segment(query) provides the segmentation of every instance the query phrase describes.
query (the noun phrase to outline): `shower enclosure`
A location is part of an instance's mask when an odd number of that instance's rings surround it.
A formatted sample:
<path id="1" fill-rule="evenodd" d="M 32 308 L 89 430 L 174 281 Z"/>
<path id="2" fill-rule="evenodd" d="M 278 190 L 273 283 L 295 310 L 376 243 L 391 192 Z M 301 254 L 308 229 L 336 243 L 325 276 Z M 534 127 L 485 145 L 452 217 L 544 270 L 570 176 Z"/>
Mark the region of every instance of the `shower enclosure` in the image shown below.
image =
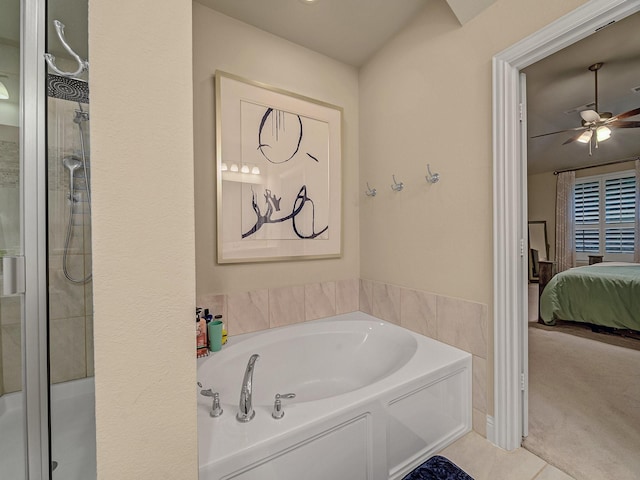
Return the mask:
<path id="1" fill-rule="evenodd" d="M 82 0 L 0 0 L 0 171 L 0 269 L 0 473 L 0 477 L 14 480 L 89 480 L 95 477 L 95 438 L 91 250 L 91 178 L 89 89 L 87 68 L 77 58 L 87 59 L 87 2 Z M 45 51 L 55 56 L 45 64 Z"/>

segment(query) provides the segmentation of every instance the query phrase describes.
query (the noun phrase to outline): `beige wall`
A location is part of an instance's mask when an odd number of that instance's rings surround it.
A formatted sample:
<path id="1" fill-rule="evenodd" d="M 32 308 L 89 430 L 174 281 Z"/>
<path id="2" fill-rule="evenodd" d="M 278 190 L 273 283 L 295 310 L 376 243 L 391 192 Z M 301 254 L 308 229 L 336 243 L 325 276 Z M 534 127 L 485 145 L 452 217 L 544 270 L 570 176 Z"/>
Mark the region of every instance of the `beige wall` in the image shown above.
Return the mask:
<path id="1" fill-rule="evenodd" d="M 636 162 L 632 161 L 616 164 L 590 168 L 576 171 L 576 178 L 588 177 L 589 176 L 601 175 L 623 171 L 628 170 L 635 170 L 635 163 Z"/>
<path id="2" fill-rule="evenodd" d="M 415 20 L 390 42 L 360 71 L 360 93 L 361 191 L 367 180 L 380 191 L 378 197 L 361 199 L 361 269 L 363 278 L 384 281 L 489 304 L 492 292 L 492 164 L 491 60 L 494 55 L 583 3 L 583 0 L 530 2 L 525 0 L 500 0 L 462 27 L 444 2 L 431 1 Z M 427 163 L 442 176 L 439 183 L 430 186 L 424 179 Z M 389 188 L 392 174 L 405 183 L 406 189 L 397 194 Z"/>
<path id="3" fill-rule="evenodd" d="M 137 1 L 91 1 L 89 10 L 91 75 L 91 132 L 93 207 L 93 240 L 97 455 L 98 480 L 197 479 L 196 388 L 193 315 L 195 303 L 195 270 L 194 239 L 191 14 L 191 0 Z"/>
<path id="4" fill-rule="evenodd" d="M 492 56 L 586 2 L 582 0 L 553 1 L 499 0 L 462 28 L 444 2 L 430 1 L 420 14 L 360 70 L 360 191 L 364 190 L 367 181 L 380 192 L 375 198 L 361 198 L 361 277 L 477 302 L 488 305 L 488 413 L 493 414 L 492 231 Z M 442 176 L 439 183 L 430 186 L 424 179 L 427 163 Z M 392 173 L 407 186 L 401 193 L 390 191 Z"/>
<path id="5" fill-rule="evenodd" d="M 358 167 L 358 77 L 356 69 L 221 14 L 194 2 L 193 17 L 194 125 L 197 286 L 199 299 L 208 294 L 240 292 L 251 290 L 355 278 L 359 278 L 358 220 L 359 216 Z M 214 75 L 217 69 L 343 107 L 344 111 L 343 148 L 343 257 L 339 259 L 307 261 L 228 265 L 216 265 L 215 191 Z"/>
<path id="6" fill-rule="evenodd" d="M 213 151 L 210 103 L 192 113 L 191 1 L 165 0 L 159 9 L 154 2 L 90 1 L 90 54 L 92 69 L 93 242 L 98 479 L 197 479 L 192 308 L 194 304 L 194 244 L 198 250 L 198 283 L 207 289 L 230 290 L 275 283 L 347 278 L 359 271 L 367 278 L 463 298 L 491 306 L 491 59 L 494 54 L 581 4 L 583 0 L 500 1 L 461 28 L 443 2 L 433 2 L 361 71 L 359 98 L 353 70 L 252 29 L 194 5 L 193 29 L 212 41 L 208 46 L 194 37 L 195 49 L 216 59 L 201 68 L 196 61 L 193 83 L 197 98 L 204 103 L 212 99 L 211 74 L 219 68 L 345 107 L 345 156 L 345 257 L 340 260 L 282 264 L 216 267 L 212 262 L 214 249 L 212 220 L 199 211 L 197 244 L 193 224 L 193 147 L 197 153 L 198 199 L 207 195 L 206 184 L 214 176 L 200 162 Z M 422 179 L 427 162 L 443 176 L 439 185 L 426 185 Z M 392 173 L 408 185 L 405 191 L 392 197 L 389 187 Z M 361 194 L 367 180 L 382 193 L 372 200 Z M 256 50 L 268 37 L 279 45 L 277 56 L 266 48 Z M 358 177 L 358 142 L 362 147 L 359 186 L 352 185 Z M 357 221 L 363 240 L 358 242 Z M 358 126 L 358 102 L 362 124 Z M 359 215 L 358 202 L 365 203 Z M 358 264 L 358 244 L 362 266 Z"/>

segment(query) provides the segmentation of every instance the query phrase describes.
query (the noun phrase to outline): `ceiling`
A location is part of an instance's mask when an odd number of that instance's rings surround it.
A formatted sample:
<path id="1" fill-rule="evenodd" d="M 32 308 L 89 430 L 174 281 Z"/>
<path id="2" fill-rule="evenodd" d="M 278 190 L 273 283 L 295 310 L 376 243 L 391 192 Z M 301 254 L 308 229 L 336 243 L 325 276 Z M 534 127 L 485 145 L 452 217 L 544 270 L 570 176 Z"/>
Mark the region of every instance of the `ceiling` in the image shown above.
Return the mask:
<path id="1" fill-rule="evenodd" d="M 640 85 L 640 12 L 614 24 L 555 54 L 540 61 L 524 70 L 527 75 L 528 136 L 577 127 L 581 125 L 578 107 L 594 102 L 594 76 L 587 66 L 597 62 L 605 62 L 599 73 L 599 112 L 611 112 L 615 115 L 640 106 L 640 93 L 632 93 L 631 88 Z M 356 67 L 361 66 L 400 30 L 426 5 L 429 0 L 320 0 L 316 3 L 306 4 L 300 0 L 196 0 L 202 4 L 229 16 Z M 618 129 L 589 156 L 588 145 L 576 142 L 565 146 L 561 144 L 572 135 L 563 133 L 528 140 L 528 173 L 538 173 L 601 163 L 630 157 L 640 154 L 640 128 L 634 129 Z M 490 5 L 494 0 L 446 0 L 462 24 Z M 640 120 L 640 116 L 629 119 Z"/>
<path id="2" fill-rule="evenodd" d="M 528 170 L 532 174 L 598 164 L 640 155 L 640 128 L 630 129 L 614 129 L 611 138 L 604 142 L 589 157 L 589 145 L 577 142 L 561 145 L 573 135 L 569 132 L 537 138 L 529 138 L 533 136 L 581 126 L 580 110 L 589 109 L 584 105 L 595 102 L 594 74 L 587 67 L 598 62 L 605 63 L 598 73 L 599 111 L 617 114 L 640 107 L 640 93 L 634 93 L 631 88 L 640 86 L 640 13 L 636 13 L 524 69 L 527 77 Z M 638 122 L 640 116 L 625 119 Z"/>
<path id="3" fill-rule="evenodd" d="M 581 120 L 576 108 L 594 102 L 594 76 L 587 66 L 597 62 L 605 63 L 599 73 L 599 110 L 617 114 L 640 106 L 640 93 L 633 93 L 631 89 L 640 85 L 640 12 L 602 30 L 526 68 L 527 82 L 527 112 L 528 136 L 578 127 Z M 363 64 L 406 25 L 430 0 L 321 0 L 311 5 L 298 0 L 196 0 L 222 13 L 356 67 Z M 612 136 L 589 156 L 588 145 L 576 142 L 566 145 L 561 144 L 572 135 L 566 132 L 528 140 L 528 173 L 538 173 L 597 164 L 640 155 L 640 129 L 614 129 Z M 60 20 L 66 25 L 65 34 L 69 43 L 83 58 L 87 58 L 87 1 L 58 0 L 51 5 L 50 18 Z M 18 45 L 19 0 L 0 0 L 4 14 L 0 18 L 0 49 L 5 53 Z M 446 0 L 462 24 L 494 0 Z M 0 70 L 10 75 L 2 80 L 10 90 L 17 89 L 18 55 L 1 55 Z M 65 56 L 53 28 L 49 28 L 48 50 L 58 56 Z M 640 120 L 639 115 L 628 120 Z"/>
<path id="4" fill-rule="evenodd" d="M 224 14 L 350 65 L 359 67 L 410 21 L 426 4 L 428 0 L 319 0 L 313 3 L 307 3 L 301 0 L 196 0 L 200 3 Z"/>

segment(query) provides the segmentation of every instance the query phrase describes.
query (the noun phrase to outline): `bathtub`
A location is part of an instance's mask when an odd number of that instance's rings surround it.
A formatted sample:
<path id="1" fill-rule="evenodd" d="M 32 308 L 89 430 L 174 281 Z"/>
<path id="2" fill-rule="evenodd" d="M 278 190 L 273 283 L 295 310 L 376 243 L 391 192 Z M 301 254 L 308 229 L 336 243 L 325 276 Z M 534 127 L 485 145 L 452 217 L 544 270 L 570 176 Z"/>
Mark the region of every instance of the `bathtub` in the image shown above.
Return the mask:
<path id="1" fill-rule="evenodd" d="M 360 312 L 355 312 L 316 321 L 250 334 L 231 337 L 222 350 L 198 361 L 198 380 L 207 388 L 219 393 L 223 414 L 215 419 L 210 416 L 212 399 L 198 394 L 199 480 L 277 480 L 297 479 L 312 480 L 399 479 L 432 455 L 471 430 L 471 354 Z M 236 421 L 242 381 L 248 358 L 255 353 L 259 354 L 253 377 L 253 405 L 256 415 L 248 424 Z M 296 398 L 282 400 L 284 416 L 277 420 L 271 417 L 276 393 L 296 393 Z"/>

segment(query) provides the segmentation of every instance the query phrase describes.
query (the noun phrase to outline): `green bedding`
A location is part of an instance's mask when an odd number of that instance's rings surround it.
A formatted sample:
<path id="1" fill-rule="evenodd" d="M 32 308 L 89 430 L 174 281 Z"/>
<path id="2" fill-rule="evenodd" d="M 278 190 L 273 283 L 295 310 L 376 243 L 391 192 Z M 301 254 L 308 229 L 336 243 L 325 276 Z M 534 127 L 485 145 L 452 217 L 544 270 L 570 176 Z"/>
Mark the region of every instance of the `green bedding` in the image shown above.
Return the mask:
<path id="1" fill-rule="evenodd" d="M 553 277 L 544 290 L 540 299 L 540 315 L 545 324 L 552 325 L 558 320 L 582 322 L 622 329 L 630 329 L 640 331 L 640 265 L 636 264 L 609 266 L 600 264 L 591 266 L 578 267 L 560 273 Z"/>

